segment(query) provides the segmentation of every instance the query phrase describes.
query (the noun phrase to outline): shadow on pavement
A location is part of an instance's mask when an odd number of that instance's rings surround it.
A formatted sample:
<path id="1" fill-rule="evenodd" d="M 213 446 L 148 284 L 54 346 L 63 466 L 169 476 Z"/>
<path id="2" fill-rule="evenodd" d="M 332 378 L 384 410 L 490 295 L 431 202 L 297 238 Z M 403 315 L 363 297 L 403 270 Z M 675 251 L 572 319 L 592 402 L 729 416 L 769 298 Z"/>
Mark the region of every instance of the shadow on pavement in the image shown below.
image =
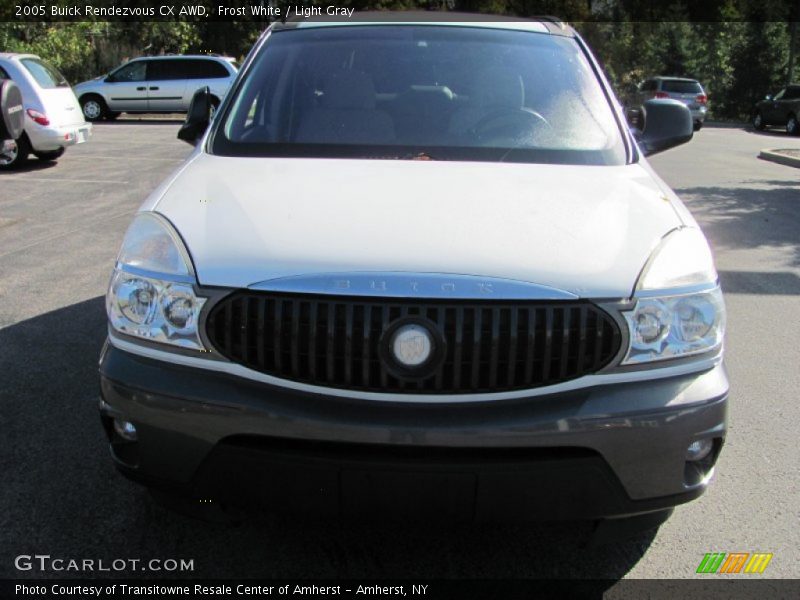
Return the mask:
<path id="1" fill-rule="evenodd" d="M 748 133 L 759 136 L 766 137 L 790 139 L 795 139 L 797 137 L 791 136 L 787 133 L 785 129 L 777 128 L 761 130 L 762 131 L 757 130 L 751 126 L 749 127 L 742 127 Z"/>
<path id="2" fill-rule="evenodd" d="M 753 187 L 698 187 L 675 189 L 676 193 L 684 200 L 702 226 L 713 247 L 724 247 L 730 249 L 753 249 L 771 246 L 779 248 L 790 255 L 791 266 L 800 266 L 800 223 L 798 219 L 800 200 L 796 181 L 788 180 L 753 182 Z"/>
<path id="3" fill-rule="evenodd" d="M 182 124 L 185 120 L 183 115 L 174 115 L 176 116 L 162 117 L 149 117 L 145 116 L 139 117 L 135 116 L 120 118 L 116 120 L 99 122 L 98 124 L 117 126 L 128 125 L 169 125 Z"/>
<path id="4" fill-rule="evenodd" d="M 48 554 L 55 557 L 103 559 L 109 563 L 117 558 L 181 558 L 194 560 L 193 573 L 149 573 L 153 576 L 195 577 L 328 578 L 598 578 L 611 581 L 622 577 L 639 561 L 654 540 L 654 530 L 627 541 L 585 549 L 591 524 L 558 524 L 447 526 L 346 524 L 312 519 L 288 519 L 273 515 L 256 516 L 237 527 L 194 520 L 159 507 L 143 489 L 114 472 L 96 411 L 98 387 L 97 360 L 107 331 L 103 297 L 98 297 L 0 329 L 0 388 L 2 444 L 0 462 L 4 480 L 0 516 L 0 577 L 70 577 L 81 573 L 16 572 L 13 557 L 22 554 Z M 115 575 L 148 577 L 148 573 L 124 572 Z"/>
<path id="5" fill-rule="evenodd" d="M 792 272 L 765 272 L 720 270 L 719 275 L 723 291 L 727 293 L 767 295 L 800 295 L 800 276 Z"/>
<path id="6" fill-rule="evenodd" d="M 41 161 L 32 154 L 27 161 L 17 166 L 0 170 L 0 179 L 5 174 L 9 175 L 27 172 L 32 172 L 45 171 L 57 166 L 57 161 Z"/>

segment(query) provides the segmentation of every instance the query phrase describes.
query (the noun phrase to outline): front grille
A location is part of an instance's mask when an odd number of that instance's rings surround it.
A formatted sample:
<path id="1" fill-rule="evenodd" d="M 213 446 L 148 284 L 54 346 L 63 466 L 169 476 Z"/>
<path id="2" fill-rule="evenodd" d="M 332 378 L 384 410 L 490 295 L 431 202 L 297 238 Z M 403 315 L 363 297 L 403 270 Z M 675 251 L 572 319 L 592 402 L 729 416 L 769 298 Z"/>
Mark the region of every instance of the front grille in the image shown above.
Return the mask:
<path id="1" fill-rule="evenodd" d="M 598 371 L 612 360 L 620 349 L 621 337 L 617 323 L 596 305 L 585 301 L 521 302 L 430 301 L 249 292 L 236 292 L 217 303 L 208 315 L 206 330 L 209 341 L 226 359 L 279 378 L 320 386 L 375 392 L 439 394 L 494 392 L 531 388 L 559 383 Z M 397 319 L 421 317 L 436 325 L 447 349 L 435 370 L 420 377 L 396 377 L 380 355 L 381 336 Z"/>

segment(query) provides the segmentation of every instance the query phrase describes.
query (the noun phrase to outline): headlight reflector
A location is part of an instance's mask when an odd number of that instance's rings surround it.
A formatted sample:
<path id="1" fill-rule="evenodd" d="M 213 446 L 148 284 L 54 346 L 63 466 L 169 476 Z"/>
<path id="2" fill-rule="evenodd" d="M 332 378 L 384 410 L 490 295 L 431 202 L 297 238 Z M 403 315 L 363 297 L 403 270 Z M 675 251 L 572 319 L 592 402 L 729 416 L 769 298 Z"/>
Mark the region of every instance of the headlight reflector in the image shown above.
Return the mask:
<path id="1" fill-rule="evenodd" d="M 135 276 L 118 282 L 118 286 L 115 292 L 117 296 L 119 309 L 123 316 L 135 324 L 143 324 L 151 321 L 156 306 L 155 301 L 157 291 L 150 281 Z"/>
<path id="2" fill-rule="evenodd" d="M 719 286 L 709 290 L 690 294 L 658 297 L 643 297 L 638 299 L 634 310 L 623 313 L 628 325 L 630 335 L 629 350 L 622 364 L 636 364 L 707 352 L 720 346 L 723 340 L 725 325 L 725 308 Z"/>
<path id="3" fill-rule="evenodd" d="M 190 284 L 171 282 L 142 276 L 117 269 L 114 274 L 107 298 L 107 312 L 111 325 L 118 331 L 141 338 L 200 350 L 204 349 L 197 331 L 198 317 L 206 299 L 196 296 Z"/>

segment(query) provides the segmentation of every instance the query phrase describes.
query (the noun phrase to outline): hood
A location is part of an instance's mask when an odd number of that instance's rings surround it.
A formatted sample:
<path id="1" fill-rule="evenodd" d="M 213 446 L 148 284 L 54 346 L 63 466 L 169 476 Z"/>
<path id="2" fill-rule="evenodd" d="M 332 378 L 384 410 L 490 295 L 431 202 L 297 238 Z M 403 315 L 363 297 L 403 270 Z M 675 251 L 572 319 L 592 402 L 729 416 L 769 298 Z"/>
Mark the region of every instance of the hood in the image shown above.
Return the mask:
<path id="1" fill-rule="evenodd" d="M 198 154 L 177 176 L 160 199 L 149 207 L 167 217 L 181 234 L 193 259 L 200 284 L 241 288 L 272 279 L 302 275 L 365 272 L 404 272 L 472 275 L 522 281 L 563 290 L 582 297 L 628 298 L 647 258 L 665 233 L 683 224 L 653 178 L 638 164 L 614 167 L 421 161 L 237 158 Z"/>
<path id="2" fill-rule="evenodd" d="M 101 75 L 89 80 L 81 82 L 73 86 L 73 87 L 77 96 L 78 95 L 83 92 L 91 89 L 93 90 L 97 88 L 98 84 L 102 84 L 104 80 L 108 75 Z"/>

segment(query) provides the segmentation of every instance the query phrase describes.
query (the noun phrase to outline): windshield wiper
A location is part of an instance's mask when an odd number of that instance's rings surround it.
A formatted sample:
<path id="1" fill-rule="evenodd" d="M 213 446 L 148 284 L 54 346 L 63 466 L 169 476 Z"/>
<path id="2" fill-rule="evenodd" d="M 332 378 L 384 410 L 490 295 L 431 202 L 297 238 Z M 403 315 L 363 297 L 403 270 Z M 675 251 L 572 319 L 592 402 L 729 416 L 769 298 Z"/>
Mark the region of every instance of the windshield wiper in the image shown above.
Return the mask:
<path id="1" fill-rule="evenodd" d="M 366 159 L 385 160 L 407 160 L 420 161 L 443 160 L 433 156 L 426 152 L 419 152 L 415 153 L 414 152 L 401 155 L 395 154 L 385 154 L 365 155 L 361 157 Z"/>

